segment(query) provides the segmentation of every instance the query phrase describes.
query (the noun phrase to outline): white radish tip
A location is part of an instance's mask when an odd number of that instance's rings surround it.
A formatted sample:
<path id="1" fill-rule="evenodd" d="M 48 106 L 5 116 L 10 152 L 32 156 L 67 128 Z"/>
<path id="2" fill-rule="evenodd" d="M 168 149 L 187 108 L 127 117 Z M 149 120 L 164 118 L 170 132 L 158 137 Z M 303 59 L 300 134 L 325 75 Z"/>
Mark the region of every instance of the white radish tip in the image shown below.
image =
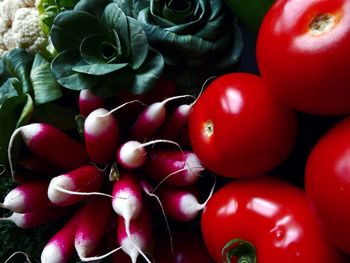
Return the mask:
<path id="1" fill-rule="evenodd" d="M 85 90 L 81 90 L 79 96 L 80 99 L 85 100 L 95 99 L 97 96 L 92 93 L 89 89 L 83 89 Z"/>
<path id="2" fill-rule="evenodd" d="M 18 213 L 14 212 L 8 219 L 13 222 L 16 226 L 21 228 L 25 228 L 26 222 L 25 218 L 25 214 Z"/>
<path id="3" fill-rule="evenodd" d="M 86 119 L 84 125 L 84 131 L 88 134 L 92 134 L 93 136 L 97 136 L 101 135 L 107 131 L 110 127 L 110 123 L 115 121 L 113 116 L 112 115 L 108 115 L 108 111 L 107 110 L 103 108 L 99 108 L 90 113 Z"/>
<path id="4" fill-rule="evenodd" d="M 178 112 L 182 115 L 186 117 L 188 117 L 190 113 L 190 111 L 192 107 L 192 106 L 187 104 L 183 104 L 178 107 Z"/>
<path id="5" fill-rule="evenodd" d="M 124 192 L 124 190 L 119 192 L 113 197 L 112 204 L 113 210 L 119 215 L 123 217 L 124 219 L 129 221 L 134 219 L 140 215 L 142 208 L 142 201 L 135 197 L 135 195 L 129 191 L 125 190 Z"/>
<path id="6" fill-rule="evenodd" d="M 29 145 L 32 139 L 35 137 L 44 129 L 43 124 L 38 123 L 35 123 L 23 126 L 22 125 L 20 132 L 26 145 Z"/>
<path id="7" fill-rule="evenodd" d="M 187 176 L 185 178 L 186 181 L 190 183 L 192 183 L 196 181 L 199 177 L 200 173 L 204 170 L 204 168 L 201 164 L 201 163 L 196 154 L 192 153 L 189 153 L 186 159 L 185 163 L 185 167 L 187 172 Z"/>
<path id="8" fill-rule="evenodd" d="M 73 184 L 72 180 L 64 175 L 59 175 L 61 176 L 54 177 L 50 182 L 48 189 L 48 197 L 51 202 L 55 204 L 59 204 L 63 202 L 64 202 L 70 198 L 70 195 L 61 191 L 57 189 L 57 186 L 64 189 L 69 190 L 74 188 L 74 184 Z"/>
<path id="9" fill-rule="evenodd" d="M 4 208 L 9 209 L 16 212 L 22 212 L 25 207 L 25 196 L 23 192 L 17 189 L 13 189 L 7 194 L 2 205 Z"/>
<path id="10" fill-rule="evenodd" d="M 190 220 L 194 219 L 202 208 L 200 204 L 198 202 L 194 195 L 190 194 L 184 194 L 179 201 L 179 204 L 180 208 L 184 215 L 186 215 L 187 219 Z"/>
<path id="11" fill-rule="evenodd" d="M 60 250 L 60 245 L 55 242 L 51 243 L 48 243 L 50 244 L 46 245 L 42 252 L 41 257 L 41 262 L 44 263 L 58 263 L 65 262 L 65 259 L 64 259 Z"/>
<path id="12" fill-rule="evenodd" d="M 135 169 L 139 167 L 144 164 L 146 160 L 147 154 L 144 148 L 145 147 L 139 147 L 143 145 L 139 142 L 135 141 L 129 141 L 124 144 L 121 147 L 118 154 L 118 158 L 120 162 L 120 163 L 124 168 Z"/>
<path id="13" fill-rule="evenodd" d="M 130 238 L 126 237 L 121 241 L 122 249 L 126 254 L 130 256 L 131 260 L 136 263 L 137 261 L 137 259 L 140 254 L 138 250 L 135 246 L 136 246 L 139 248 L 145 247 L 147 245 L 145 240 L 144 239 L 140 234 L 136 233 L 132 234 L 131 234 Z M 144 257 L 145 257 L 145 255 L 143 255 Z"/>
<path id="14" fill-rule="evenodd" d="M 161 102 L 157 102 L 152 104 L 146 109 L 145 113 L 145 117 L 148 119 L 155 120 L 161 120 L 165 119 L 166 113 L 166 109 L 165 111 L 164 104 Z"/>

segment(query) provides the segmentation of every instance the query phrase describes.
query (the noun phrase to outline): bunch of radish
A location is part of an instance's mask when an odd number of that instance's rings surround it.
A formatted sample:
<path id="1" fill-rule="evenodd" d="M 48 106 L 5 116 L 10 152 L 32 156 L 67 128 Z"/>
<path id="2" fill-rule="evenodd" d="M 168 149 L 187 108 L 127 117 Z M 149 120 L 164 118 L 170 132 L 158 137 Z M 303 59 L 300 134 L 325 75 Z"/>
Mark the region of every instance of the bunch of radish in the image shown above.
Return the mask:
<path id="1" fill-rule="evenodd" d="M 135 263 L 140 255 L 147 262 L 153 262 L 152 208 L 147 200 L 156 200 L 160 210 L 156 213 L 164 215 L 164 221 L 169 229 L 167 218 L 183 222 L 193 220 L 206 203 L 200 204 L 196 190 L 196 183 L 204 169 L 197 157 L 186 144 L 187 124 L 188 117 L 193 101 L 192 96 L 178 96 L 152 102 L 155 97 L 150 95 L 149 106 L 138 100 L 123 101 L 116 107 L 107 104 L 88 90 L 80 92 L 79 100 L 80 114 L 85 116 L 84 135 L 80 142 L 51 125 L 43 123 L 33 123 L 19 128 L 13 133 L 9 148 L 9 158 L 12 177 L 17 180 L 16 170 L 23 166 L 27 171 L 40 174 L 35 181 L 21 184 L 7 194 L 1 206 L 14 212 L 11 216 L 2 220 L 12 221 L 19 227 L 25 228 L 38 226 L 65 215 L 71 216 L 67 223 L 52 238 L 43 249 L 41 259 L 42 263 L 67 262 L 75 252 L 82 261 L 95 261 L 108 256 L 118 250 L 122 250 Z M 12 160 L 11 145 L 20 136 L 30 153 L 29 157 L 16 162 Z M 116 242 L 114 248 L 108 251 L 102 245 L 111 231 L 115 231 Z M 129 123 L 133 117 L 131 125 L 125 126 L 123 122 Z"/>

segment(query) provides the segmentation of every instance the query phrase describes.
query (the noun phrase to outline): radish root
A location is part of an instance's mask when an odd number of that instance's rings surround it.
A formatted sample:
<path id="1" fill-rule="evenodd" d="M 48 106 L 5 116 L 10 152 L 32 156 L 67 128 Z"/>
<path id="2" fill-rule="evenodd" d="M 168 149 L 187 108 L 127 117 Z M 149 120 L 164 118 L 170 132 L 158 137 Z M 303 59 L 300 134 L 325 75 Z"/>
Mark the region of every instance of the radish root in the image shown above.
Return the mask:
<path id="1" fill-rule="evenodd" d="M 89 196 L 103 196 L 111 198 L 113 198 L 114 197 L 110 195 L 105 193 L 97 192 L 81 192 L 68 190 L 63 188 L 59 186 L 55 186 L 55 189 L 61 192 L 66 193 L 72 195 Z"/>
<path id="2" fill-rule="evenodd" d="M 116 248 L 109 252 L 103 255 L 99 256 L 89 257 L 85 257 L 81 255 L 78 255 L 81 261 L 82 260 L 83 262 L 87 262 L 101 260 L 113 254 L 123 248 L 123 246 L 119 246 L 121 247 Z"/>
<path id="3" fill-rule="evenodd" d="M 107 113 L 103 115 L 99 115 L 98 117 L 104 118 L 102 117 L 107 117 L 113 113 L 126 106 L 130 104 L 137 103 L 138 103 L 144 106 L 148 106 L 146 104 L 139 100 L 134 100 L 127 102 L 111 110 Z"/>
<path id="4" fill-rule="evenodd" d="M 24 255 L 26 259 L 25 259 L 27 263 L 31 263 L 30 259 L 29 258 L 28 254 L 25 254 L 27 253 L 20 251 L 16 251 L 18 252 L 15 252 L 9 257 L 7 259 L 4 263 L 8 263 L 11 259 L 12 258 L 17 255 L 19 254 Z"/>
<path id="5" fill-rule="evenodd" d="M 22 128 L 23 127 L 19 127 L 13 132 L 10 138 L 8 148 L 8 159 L 9 163 L 10 171 L 12 178 L 13 181 L 15 181 L 14 175 L 14 171 L 13 166 L 11 153 L 14 142 L 15 139 L 17 135 L 21 132 Z"/>
<path id="6" fill-rule="evenodd" d="M 153 189 L 151 192 L 148 186 L 147 188 L 147 185 L 143 184 L 142 187 L 143 190 L 148 196 L 153 197 L 155 198 L 160 206 L 162 212 L 166 225 L 167 230 L 169 234 L 169 238 L 171 249 L 171 251 L 172 255 L 174 251 L 173 246 L 173 238 L 171 232 L 169 223 L 164 209 L 163 204 L 162 205 L 160 198 L 153 192 L 157 189 Z M 159 184 L 158 185 L 159 187 Z"/>

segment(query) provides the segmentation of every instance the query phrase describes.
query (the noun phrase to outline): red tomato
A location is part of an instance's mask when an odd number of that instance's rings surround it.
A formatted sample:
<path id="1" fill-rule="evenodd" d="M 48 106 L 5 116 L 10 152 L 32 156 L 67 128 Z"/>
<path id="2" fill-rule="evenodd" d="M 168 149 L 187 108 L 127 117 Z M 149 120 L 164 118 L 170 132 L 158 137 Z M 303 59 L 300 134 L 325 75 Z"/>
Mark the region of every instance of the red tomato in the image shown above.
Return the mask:
<path id="1" fill-rule="evenodd" d="M 257 44 L 257 57 L 259 68 L 263 77 L 267 82 L 273 93 L 282 103 L 294 109 L 315 114 L 339 114 L 350 113 L 350 90 L 349 86 L 350 78 L 348 67 L 350 59 L 350 1 L 346 0 L 278 0 L 267 13 L 260 29 Z"/>
<path id="2" fill-rule="evenodd" d="M 350 209 L 348 208 L 350 197 L 350 119 L 348 118 L 337 125 L 326 134 L 316 145 L 312 151 L 308 159 L 306 169 L 305 183 L 306 193 L 320 220 L 321 224 L 327 235 L 337 245 L 348 253 L 350 253 Z"/>
<path id="3" fill-rule="evenodd" d="M 270 177 L 260 177 L 252 179 L 233 181 L 217 191 L 208 203 L 202 215 L 201 223 L 204 240 L 209 252 L 216 262 L 240 262 L 245 256 L 247 262 L 255 262 L 252 260 L 256 255 L 256 263 L 314 263 L 345 262 L 339 252 L 322 236 L 321 231 L 307 201 L 304 192 L 300 189 L 283 181 Z M 222 261 L 222 250 L 227 245 L 224 251 L 231 261 Z"/>
<path id="4" fill-rule="evenodd" d="M 294 113 L 280 106 L 274 101 L 264 83 L 260 77 L 246 73 L 231 73 L 218 78 L 211 83 L 199 98 L 193 107 L 189 121 L 189 134 L 193 149 L 205 167 L 219 175 L 236 178 L 260 175 L 272 169 L 287 157 L 294 143 L 296 128 L 296 121 Z"/>

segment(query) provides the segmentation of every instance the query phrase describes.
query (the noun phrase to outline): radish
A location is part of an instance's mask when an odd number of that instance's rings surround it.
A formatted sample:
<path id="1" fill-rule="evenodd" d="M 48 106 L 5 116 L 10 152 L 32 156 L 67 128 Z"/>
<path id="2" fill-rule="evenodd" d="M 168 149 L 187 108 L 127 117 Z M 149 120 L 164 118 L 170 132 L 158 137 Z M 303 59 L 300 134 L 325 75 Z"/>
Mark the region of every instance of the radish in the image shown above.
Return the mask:
<path id="1" fill-rule="evenodd" d="M 0 218 L 0 221 L 8 221 L 14 223 L 17 227 L 24 228 L 33 228 L 47 223 L 51 221 L 61 217 L 67 214 L 70 210 L 71 209 L 66 208 L 54 207 L 56 208 L 51 208 L 34 212 L 24 213 L 15 213 L 17 212 L 12 213 L 10 217 L 4 218 Z"/>
<path id="2" fill-rule="evenodd" d="M 147 107 L 139 116 L 135 122 L 130 132 L 131 134 L 131 139 L 141 141 L 145 139 L 149 139 L 153 137 L 164 122 L 166 117 L 166 108 L 165 106 L 167 102 L 177 99 L 188 97 L 193 97 L 190 95 L 183 95 L 171 97 L 160 102 L 156 102 Z"/>
<path id="3" fill-rule="evenodd" d="M 203 210 L 207 203 L 211 197 L 215 188 L 216 182 L 215 182 L 210 192 L 209 196 L 205 202 L 201 204 L 198 201 L 197 197 L 189 190 L 183 188 L 172 186 L 164 186 L 158 189 L 159 193 L 158 195 L 163 205 L 166 215 L 175 220 L 183 222 L 191 221 L 198 215 L 199 211 Z"/>
<path id="4" fill-rule="evenodd" d="M 50 182 L 48 189 L 48 196 L 51 202 L 57 205 L 62 206 L 68 206 L 76 203 L 86 198 L 85 194 L 80 195 L 76 194 L 76 195 L 70 193 L 69 191 L 76 192 L 88 192 L 97 191 L 102 186 L 104 178 L 104 174 L 96 167 L 92 165 L 85 165 L 74 170 L 68 173 L 63 174 L 53 178 Z M 68 189 L 68 192 L 64 191 Z"/>
<path id="5" fill-rule="evenodd" d="M 10 191 L 5 197 L 4 202 L 0 206 L 1 207 L 5 208 L 17 213 L 25 213 L 38 211 L 46 209 L 53 207 L 53 205 L 48 198 L 47 193 L 49 182 L 47 181 L 38 181 L 36 182 L 32 182 L 20 185 Z"/>
<path id="6" fill-rule="evenodd" d="M 46 245 L 43 250 L 41 256 L 41 263 L 60 263 L 67 262 L 73 253 L 74 249 L 74 242 L 76 230 L 80 219 L 78 213 L 73 216 L 68 223 L 63 226 L 50 240 Z"/>
<path id="7" fill-rule="evenodd" d="M 85 139 L 86 149 L 91 160 L 96 163 L 101 165 L 106 164 L 112 160 L 114 156 L 117 147 L 118 139 L 118 125 L 116 120 L 113 115 L 109 113 L 106 109 L 100 108 L 90 113 L 86 119 L 84 125 L 84 135 Z"/>
<path id="8" fill-rule="evenodd" d="M 33 153 L 55 166 L 64 170 L 72 170 L 87 162 L 88 162 L 88 157 L 83 145 L 75 141 L 64 133 L 53 126 L 41 123 L 33 123 L 19 128 L 15 130 L 10 139 L 8 151 L 8 156 L 12 177 L 14 174 L 11 157 L 11 149 L 15 138 L 17 134 L 21 135 L 25 143 Z"/>
<path id="9" fill-rule="evenodd" d="M 189 151 L 169 150 L 154 150 L 150 152 L 149 151 L 147 159 L 143 167 L 143 171 L 154 180 L 164 182 L 168 184 L 180 186 L 184 186 L 193 184 L 200 176 L 200 172 L 204 170 L 204 168 L 201 164 L 198 158 L 194 153 Z"/>
<path id="10" fill-rule="evenodd" d="M 96 163 L 101 165 L 106 164 L 112 160 L 114 156 L 117 147 L 118 139 L 118 125 L 116 120 L 112 114 L 127 105 L 137 102 L 142 104 L 143 103 L 137 100 L 133 100 L 125 103 L 110 111 L 102 108 L 97 109 L 90 113 L 86 119 L 84 125 L 84 133 L 86 148 L 88 153 L 91 160 Z"/>
<path id="11" fill-rule="evenodd" d="M 143 208 L 142 197 L 142 191 L 139 180 L 133 174 L 129 173 L 122 173 L 119 180 L 114 183 L 113 189 L 113 193 L 112 206 L 115 212 L 124 220 L 126 235 L 131 237 L 130 230 L 130 221 L 138 218 Z M 147 260 L 147 258 L 141 250 L 137 243 L 133 244 L 133 245 L 136 250 Z M 132 239 L 130 243 L 134 243 Z"/>
<path id="12" fill-rule="evenodd" d="M 119 216 L 118 223 L 118 232 L 117 230 L 118 241 L 121 246 L 123 251 L 128 254 L 131 259 L 132 263 L 136 263 L 138 256 L 141 254 L 147 262 L 152 263 L 146 256 L 144 252 L 148 254 L 152 254 L 153 246 L 152 247 L 153 241 L 153 236 L 152 232 L 151 217 L 147 209 L 142 209 L 140 215 L 136 218 L 130 221 L 130 225 L 127 225 L 126 220 Z"/>
<path id="13" fill-rule="evenodd" d="M 82 209 L 79 212 L 80 220 L 79 220 L 75 236 L 75 248 L 81 260 L 87 259 L 85 258 L 92 253 L 99 243 L 107 231 L 112 214 L 112 208 L 110 204 L 110 200 L 106 198 L 102 197 L 94 197 L 89 199 Z"/>
<path id="14" fill-rule="evenodd" d="M 147 156 L 147 153 L 145 147 L 151 145 L 153 145 L 157 143 L 166 143 L 173 144 L 180 148 L 181 150 L 181 147 L 175 142 L 167 140 L 156 140 L 143 143 L 141 143 L 137 141 L 132 140 L 125 143 L 118 149 L 117 154 L 117 163 L 123 167 L 127 169 L 134 169 L 138 168 L 144 164 L 146 160 Z"/>
<path id="15" fill-rule="evenodd" d="M 96 109 L 101 108 L 104 106 L 104 100 L 100 97 L 99 97 L 94 94 L 88 89 L 83 89 L 85 90 L 81 90 L 79 94 L 79 109 L 80 115 L 87 116 Z"/>
<path id="16" fill-rule="evenodd" d="M 157 133 L 157 137 L 165 139 L 172 140 L 176 139 L 183 129 L 185 129 L 188 123 L 188 120 L 189 116 L 192 106 L 192 104 L 182 104 L 176 108 L 170 117 L 161 128 L 159 132 Z"/>

